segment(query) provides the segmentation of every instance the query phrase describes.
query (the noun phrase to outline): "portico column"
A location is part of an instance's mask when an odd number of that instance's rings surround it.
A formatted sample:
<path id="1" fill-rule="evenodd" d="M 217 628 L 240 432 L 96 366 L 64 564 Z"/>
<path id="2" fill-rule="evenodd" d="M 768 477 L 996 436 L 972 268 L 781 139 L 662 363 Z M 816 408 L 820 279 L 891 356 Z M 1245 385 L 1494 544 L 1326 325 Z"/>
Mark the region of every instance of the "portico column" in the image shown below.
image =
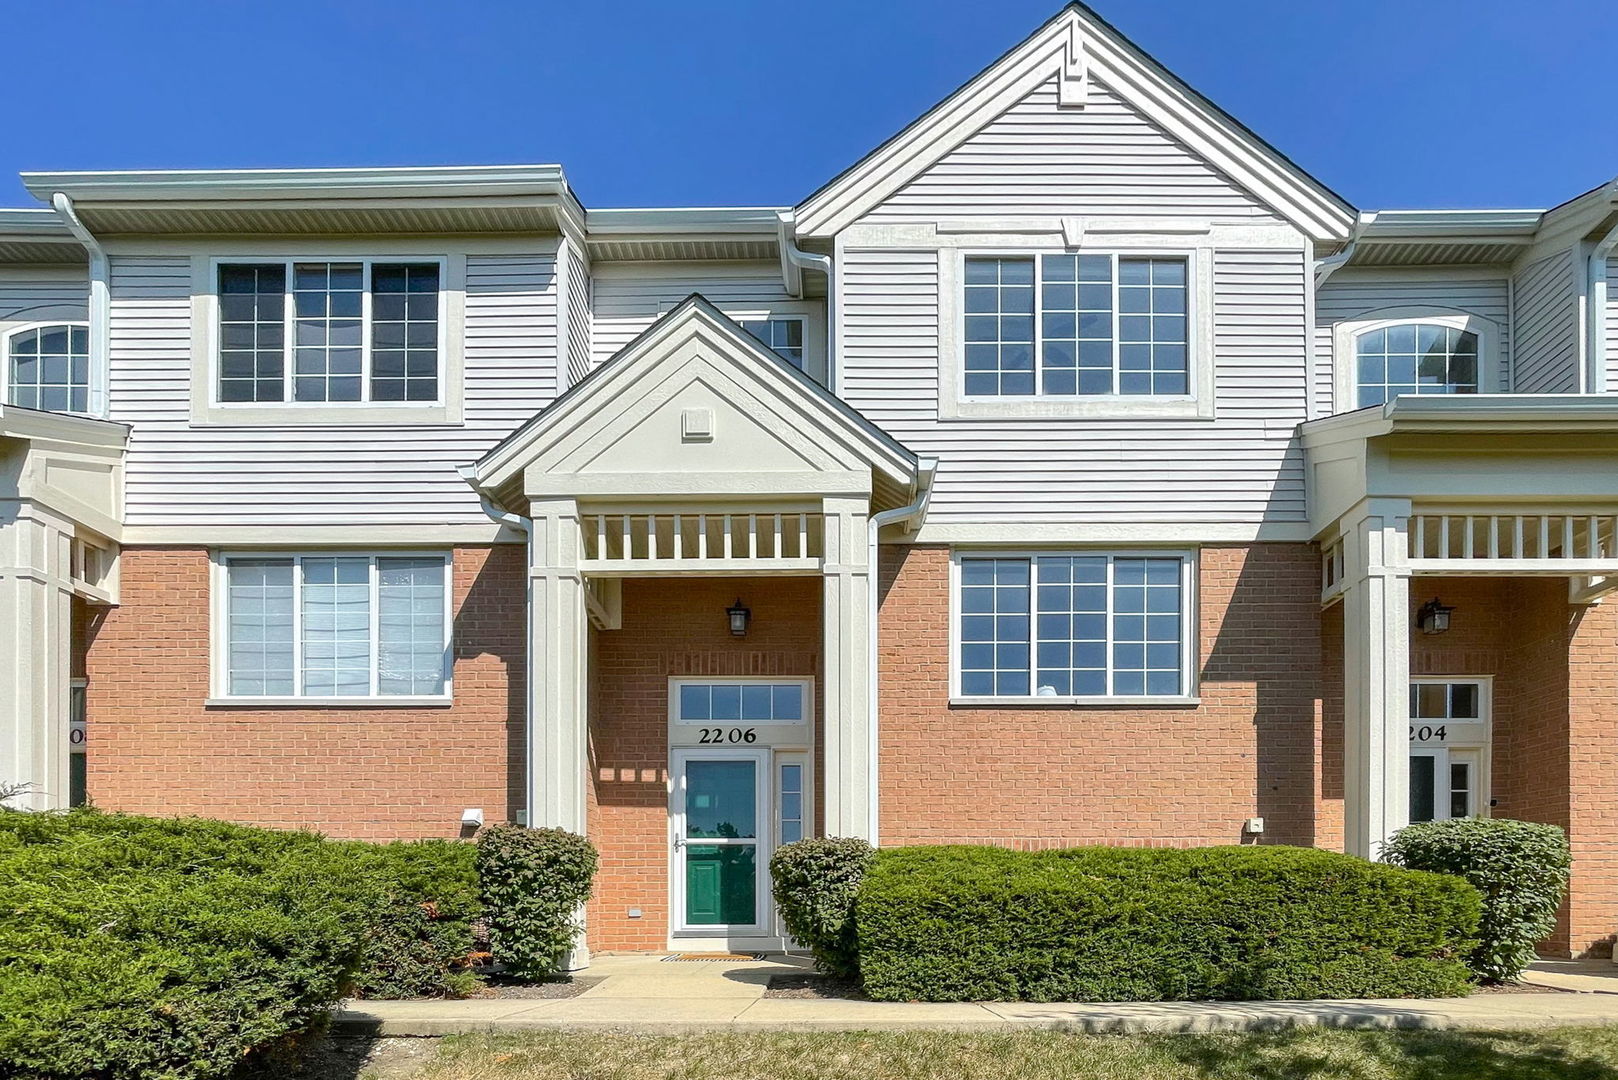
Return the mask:
<path id="1" fill-rule="evenodd" d="M 61 809 L 69 804 L 69 707 L 71 664 L 72 583 L 71 570 L 72 523 L 33 501 L 0 499 L 0 784 L 25 784 L 28 789 L 8 805 L 32 809 Z"/>
<path id="2" fill-rule="evenodd" d="M 587 617 L 580 560 L 580 530 L 576 499 L 534 500 L 530 510 L 532 525 L 529 540 L 528 624 L 529 642 L 526 797 L 529 825 L 536 827 L 559 827 L 581 835 L 586 832 L 586 787 L 588 770 L 587 689 Z"/>
<path id="3" fill-rule="evenodd" d="M 1348 853 L 1376 859 L 1385 841 L 1408 822 L 1410 631 L 1409 501 L 1394 499 L 1370 499 L 1346 516 L 1343 537 L 1347 586 L 1343 595 L 1344 651 L 1344 846 Z"/>
<path id="4" fill-rule="evenodd" d="M 868 581 L 870 572 L 867 532 L 869 503 L 866 498 L 829 497 L 823 501 L 825 539 L 824 552 L 823 656 L 824 746 L 823 785 L 824 829 L 826 835 L 874 839 L 876 754 L 866 655 L 871 617 Z"/>

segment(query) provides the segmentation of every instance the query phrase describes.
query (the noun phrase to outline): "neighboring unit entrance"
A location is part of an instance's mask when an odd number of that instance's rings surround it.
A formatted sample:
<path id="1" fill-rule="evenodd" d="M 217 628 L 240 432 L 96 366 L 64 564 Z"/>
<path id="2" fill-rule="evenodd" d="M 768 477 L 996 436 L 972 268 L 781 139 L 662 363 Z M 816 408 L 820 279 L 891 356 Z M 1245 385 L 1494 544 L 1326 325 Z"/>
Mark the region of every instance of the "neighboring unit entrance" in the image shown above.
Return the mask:
<path id="1" fill-rule="evenodd" d="M 1490 732 L 1491 681 L 1486 678 L 1459 679 L 1423 677 L 1412 681 L 1410 691 L 1410 729 L 1409 818 L 1411 823 L 1486 815 L 1488 806 L 1488 768 Z"/>
<path id="2" fill-rule="evenodd" d="M 776 846 L 804 837 L 809 816 L 809 755 L 812 744 L 813 686 L 811 680 L 675 679 L 670 681 L 670 702 L 671 948 L 780 948 L 784 940 L 770 896 L 768 861 Z"/>

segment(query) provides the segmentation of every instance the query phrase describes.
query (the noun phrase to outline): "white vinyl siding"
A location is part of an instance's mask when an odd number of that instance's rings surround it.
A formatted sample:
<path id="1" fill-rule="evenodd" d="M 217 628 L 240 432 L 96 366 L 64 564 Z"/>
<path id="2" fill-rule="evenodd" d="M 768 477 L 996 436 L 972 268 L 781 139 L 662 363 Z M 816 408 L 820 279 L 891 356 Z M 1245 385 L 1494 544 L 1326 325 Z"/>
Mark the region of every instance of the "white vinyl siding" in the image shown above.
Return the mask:
<path id="1" fill-rule="evenodd" d="M 1352 353 L 1339 358 L 1335 354 L 1334 328 L 1340 323 L 1398 317 L 1398 313 L 1421 312 L 1445 312 L 1480 316 L 1497 328 L 1499 340 L 1494 343 L 1498 361 L 1492 373 L 1479 373 L 1484 386 L 1507 387 L 1512 343 L 1507 278 L 1458 278 L 1439 272 L 1412 271 L 1397 276 L 1387 271 L 1364 272 L 1344 268 L 1327 281 L 1316 298 L 1315 369 L 1311 385 L 1315 415 L 1321 417 L 1356 409 L 1355 400 L 1335 401 L 1334 374 L 1339 363 L 1351 370 L 1354 362 Z"/>
<path id="2" fill-rule="evenodd" d="M 1603 359 L 1605 367 L 1605 390 L 1609 393 L 1618 393 L 1618 257 L 1608 259 L 1606 267 L 1607 281 L 1607 300 L 1605 314 L 1605 355 Z"/>
<path id="3" fill-rule="evenodd" d="M 591 295 L 593 283 L 589 265 L 577 248 L 570 243 L 570 256 L 567 262 L 566 362 L 567 384 L 572 385 L 584 377 L 590 369 L 592 328 Z"/>
<path id="4" fill-rule="evenodd" d="M 0 329 L 27 323 L 50 322 L 82 322 L 87 319 L 88 297 L 88 278 L 83 270 L 14 266 L 0 268 Z"/>
<path id="5" fill-rule="evenodd" d="M 542 253 L 466 255 L 464 424 L 289 425 L 275 428 L 191 424 L 191 259 L 184 256 L 113 255 L 111 259 L 111 419 L 136 426 L 126 462 L 126 524 L 131 527 L 402 524 L 487 526 L 488 520 L 457 468 L 475 459 L 555 397 L 557 358 L 554 257 Z"/>
<path id="6" fill-rule="evenodd" d="M 1267 222 L 1278 220 L 1262 203 L 1206 163 L 1093 77 L 1084 109 L 1059 109 L 1054 77 L 946 154 L 866 217 L 867 221 L 901 221 L 980 216 L 1024 217 L 1042 215 L 1172 216 Z"/>
<path id="7" fill-rule="evenodd" d="M 1578 300 L 1573 257 L 1564 250 L 1521 269 L 1515 277 L 1513 322 L 1515 338 L 1512 390 L 1521 393 L 1570 393 L 1580 391 L 1578 372 Z"/>
<path id="8" fill-rule="evenodd" d="M 1308 378 L 1304 357 L 1306 261 L 1302 250 L 1215 250 L 1212 259 L 1214 374 L 1217 410 L 1212 420 L 1132 418 L 939 419 L 938 256 L 935 251 L 847 248 L 838 263 L 844 353 L 840 384 L 848 402 L 917 453 L 942 458 L 928 512 L 928 524 L 1119 522 L 1297 522 L 1304 518 L 1303 460 L 1294 432 L 1304 418 Z"/>
<path id="9" fill-rule="evenodd" d="M 605 361 L 688 295 L 696 292 L 721 309 L 736 307 L 755 315 L 774 304 L 792 301 L 783 284 L 778 262 L 740 263 L 670 262 L 605 264 L 595 267 L 593 286 L 594 325 L 591 345 L 595 365 Z"/>

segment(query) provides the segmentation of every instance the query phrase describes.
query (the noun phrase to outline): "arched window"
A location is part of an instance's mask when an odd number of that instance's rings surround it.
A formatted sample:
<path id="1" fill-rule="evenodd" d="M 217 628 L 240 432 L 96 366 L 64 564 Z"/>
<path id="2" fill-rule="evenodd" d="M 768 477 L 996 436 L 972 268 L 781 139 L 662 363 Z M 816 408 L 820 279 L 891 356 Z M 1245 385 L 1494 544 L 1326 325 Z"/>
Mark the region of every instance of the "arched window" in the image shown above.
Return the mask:
<path id="1" fill-rule="evenodd" d="M 1395 322 L 1366 329 L 1354 336 L 1356 407 L 1360 408 L 1381 404 L 1401 394 L 1471 394 L 1480 392 L 1480 343 L 1478 333 L 1448 319 L 1441 321 L 1414 320 Z"/>
<path id="2" fill-rule="evenodd" d="M 50 411 L 83 413 L 88 411 L 89 371 L 88 327 L 84 324 L 60 323 L 25 327 L 11 332 L 6 339 L 6 372 L 9 403 L 16 406 Z"/>

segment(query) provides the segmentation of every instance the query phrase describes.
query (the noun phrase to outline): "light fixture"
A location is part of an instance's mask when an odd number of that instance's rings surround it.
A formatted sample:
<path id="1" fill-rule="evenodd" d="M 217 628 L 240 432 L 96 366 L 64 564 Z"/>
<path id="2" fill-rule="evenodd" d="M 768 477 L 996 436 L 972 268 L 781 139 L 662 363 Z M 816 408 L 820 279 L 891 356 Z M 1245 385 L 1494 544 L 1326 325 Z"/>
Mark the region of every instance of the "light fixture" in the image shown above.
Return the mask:
<path id="1" fill-rule="evenodd" d="M 1417 622 L 1422 633 L 1431 635 L 1444 633 L 1450 629 L 1451 622 L 1450 615 L 1456 608 L 1442 604 L 1436 597 L 1419 608 Z"/>
<path id="2" fill-rule="evenodd" d="M 734 604 L 726 609 L 730 632 L 733 636 L 742 637 L 746 635 L 751 614 L 750 609 L 743 604 L 742 600 L 738 597 Z"/>

